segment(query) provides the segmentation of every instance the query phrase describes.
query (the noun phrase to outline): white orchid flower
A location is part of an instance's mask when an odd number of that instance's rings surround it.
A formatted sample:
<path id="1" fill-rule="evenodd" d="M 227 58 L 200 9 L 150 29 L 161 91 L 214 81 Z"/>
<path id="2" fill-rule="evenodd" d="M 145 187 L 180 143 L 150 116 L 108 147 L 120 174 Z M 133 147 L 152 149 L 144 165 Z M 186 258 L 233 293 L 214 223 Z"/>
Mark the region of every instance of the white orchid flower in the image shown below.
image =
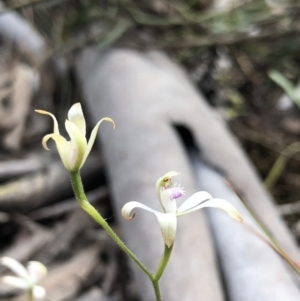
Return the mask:
<path id="1" fill-rule="evenodd" d="M 132 212 L 136 208 L 142 208 L 155 214 L 159 223 L 165 244 L 170 248 L 173 244 L 175 239 L 177 224 L 177 217 L 183 215 L 187 214 L 202 208 L 211 207 L 220 209 L 226 212 L 231 217 L 241 222 L 243 221 L 242 217 L 232 204 L 222 199 L 214 198 L 207 192 L 203 191 L 197 192 L 190 197 L 177 209 L 176 199 L 181 197 L 185 194 L 184 188 L 179 185 L 173 184 L 172 179 L 173 176 L 179 175 L 179 173 L 172 171 L 157 180 L 156 185 L 156 192 L 164 212 L 163 213 L 152 209 L 141 203 L 133 201 L 125 204 L 122 209 L 122 216 L 127 220 L 132 220 L 136 214 Z"/>
<path id="2" fill-rule="evenodd" d="M 25 269 L 25 267 L 22 264 L 16 260 L 10 257 L 2 257 L 0 260 L 0 264 L 6 267 L 15 273 L 19 277 L 13 276 L 3 276 L 0 280 L 1 282 L 10 286 L 18 289 L 25 290 L 32 293 L 33 298 L 41 299 L 45 297 L 45 289 L 37 284 L 46 276 L 47 272 L 47 268 L 41 263 L 37 261 L 30 261 Z"/>
<path id="3" fill-rule="evenodd" d="M 54 115 L 48 112 L 41 110 L 34 110 L 38 113 L 47 115 L 51 116 L 54 122 L 54 128 L 53 133 L 49 134 L 44 137 L 42 141 L 43 146 L 46 150 L 50 150 L 47 146 L 47 141 L 51 138 L 55 141 L 57 148 L 59 154 L 64 165 L 70 172 L 77 171 L 82 167 L 93 146 L 97 133 L 99 127 L 102 121 L 107 121 L 112 123 L 115 129 L 115 124 L 113 120 L 107 117 L 103 118 L 97 123 L 92 132 L 89 140 L 87 143 L 86 134 L 86 124 L 85 120 L 80 103 L 75 103 L 70 109 L 68 113 L 68 118 L 65 122 L 66 131 L 67 131 L 71 139 L 72 140 L 68 141 L 64 137 L 60 135 L 58 123 Z"/>

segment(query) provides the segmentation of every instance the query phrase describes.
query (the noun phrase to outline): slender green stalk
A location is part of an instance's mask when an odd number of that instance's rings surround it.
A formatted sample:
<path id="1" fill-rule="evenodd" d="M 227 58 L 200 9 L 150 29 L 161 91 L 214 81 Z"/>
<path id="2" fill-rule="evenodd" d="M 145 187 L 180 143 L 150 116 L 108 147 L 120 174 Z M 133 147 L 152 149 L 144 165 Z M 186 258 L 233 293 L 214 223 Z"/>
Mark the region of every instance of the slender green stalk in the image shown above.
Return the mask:
<path id="1" fill-rule="evenodd" d="M 159 301 L 163 301 L 161 294 L 159 285 L 159 281 L 152 281 L 153 287 L 155 292 L 156 300 Z"/>
<path id="2" fill-rule="evenodd" d="M 32 288 L 28 290 L 28 301 L 34 301 L 33 293 L 33 289 Z"/>
<path id="3" fill-rule="evenodd" d="M 86 212 L 98 223 L 99 223 L 110 236 L 124 252 L 137 264 L 150 279 L 153 283 L 154 276 L 151 273 L 146 267 L 137 257 L 125 244 L 117 235 L 108 224 L 105 220 L 100 214 L 89 202 L 86 197 L 81 179 L 79 171 L 75 172 L 70 172 L 71 182 L 73 189 L 75 195 L 78 202 L 82 209 Z M 158 300 L 159 301 L 162 299 Z"/>
<path id="4" fill-rule="evenodd" d="M 265 186 L 269 189 L 271 189 L 279 178 L 281 176 L 282 172 L 286 165 L 289 159 L 293 157 L 296 153 L 300 151 L 300 142 L 294 142 L 286 147 L 281 153 L 279 157 L 278 157 L 273 165 L 264 181 Z"/>
<path id="5" fill-rule="evenodd" d="M 162 298 L 159 285 L 159 281 L 162 276 L 165 269 L 168 263 L 172 252 L 173 246 L 169 247 L 166 244 L 165 247 L 164 253 L 161 260 L 159 264 L 156 272 L 152 280 L 153 287 L 155 292 L 155 294 L 157 301 L 162 301 Z"/>
<path id="6" fill-rule="evenodd" d="M 164 253 L 161 260 L 159 264 L 156 272 L 154 276 L 154 281 L 159 281 L 168 263 L 172 252 L 173 247 L 174 243 L 171 247 L 168 247 L 166 244 L 165 247 Z"/>

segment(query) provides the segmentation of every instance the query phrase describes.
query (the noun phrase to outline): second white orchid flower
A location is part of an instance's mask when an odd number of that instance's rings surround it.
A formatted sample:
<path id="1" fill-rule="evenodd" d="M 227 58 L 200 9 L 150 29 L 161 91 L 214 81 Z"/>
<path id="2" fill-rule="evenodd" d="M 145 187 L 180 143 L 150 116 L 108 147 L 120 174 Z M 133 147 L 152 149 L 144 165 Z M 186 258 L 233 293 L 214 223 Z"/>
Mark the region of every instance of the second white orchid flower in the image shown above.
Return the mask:
<path id="1" fill-rule="evenodd" d="M 152 209 L 141 203 L 133 201 L 125 204 L 122 209 L 122 216 L 127 220 L 132 220 L 136 214 L 132 212 L 136 208 L 142 208 L 155 214 L 159 223 L 165 244 L 169 247 L 173 245 L 176 235 L 177 221 L 177 217 L 207 207 L 211 207 L 220 209 L 226 212 L 231 217 L 242 223 L 243 220 L 241 216 L 234 206 L 222 199 L 212 197 L 208 192 L 200 191 L 194 194 L 190 197 L 177 209 L 176 199 L 184 195 L 185 191 L 180 185 L 174 185 L 172 181 L 173 176 L 179 175 L 179 173 L 173 171 L 168 173 L 156 181 L 156 192 L 164 212 L 163 213 Z"/>
<path id="2" fill-rule="evenodd" d="M 16 260 L 10 257 L 2 257 L 0 260 L 0 264 L 7 267 L 9 269 L 14 272 L 18 276 L 4 276 L 0 278 L 1 282 L 15 288 L 23 290 L 30 292 L 33 298 L 41 299 L 45 297 L 45 290 L 42 286 L 36 285 L 47 275 L 47 268 L 41 263 L 37 261 L 30 261 L 25 269 L 25 267 L 22 264 Z"/>
<path id="3" fill-rule="evenodd" d="M 47 135 L 43 137 L 42 143 L 44 148 L 48 150 L 47 141 L 52 138 L 55 142 L 57 147 L 58 152 L 65 167 L 71 172 L 78 171 L 83 165 L 93 146 L 97 133 L 99 127 L 102 121 L 107 121 L 112 123 L 115 128 L 115 124 L 112 119 L 107 117 L 103 118 L 97 123 L 92 132 L 89 140 L 87 143 L 86 134 L 86 124 L 85 120 L 80 103 L 75 103 L 70 109 L 68 113 L 68 118 L 65 122 L 65 126 L 71 140 L 67 141 L 64 137 L 60 135 L 58 123 L 54 115 L 48 112 L 41 110 L 34 110 L 38 113 L 47 115 L 51 116 L 54 122 L 54 128 L 53 133 Z"/>

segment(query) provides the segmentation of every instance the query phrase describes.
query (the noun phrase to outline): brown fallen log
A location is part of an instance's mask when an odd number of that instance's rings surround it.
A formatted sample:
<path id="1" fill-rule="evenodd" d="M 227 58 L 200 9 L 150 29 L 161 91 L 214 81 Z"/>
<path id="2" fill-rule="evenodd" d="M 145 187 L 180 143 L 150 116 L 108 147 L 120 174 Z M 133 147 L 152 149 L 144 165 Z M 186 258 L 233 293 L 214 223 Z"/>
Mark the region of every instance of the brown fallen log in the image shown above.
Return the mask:
<path id="1" fill-rule="evenodd" d="M 29 228 L 24 232 L 31 232 L 24 235 L 19 235 L 11 245 L 5 249 L 0 253 L 0 257 L 4 257 L 6 256 L 11 257 L 21 262 L 28 262 L 30 259 L 35 257 L 37 253 L 45 247 L 45 245 L 55 237 L 55 231 L 50 231 L 38 225 L 33 222 L 29 221 L 30 225 L 23 225 L 24 228 Z M 0 266 L 0 275 L 3 276 L 3 271 L 6 269 L 2 266 Z M 1 287 L 0 289 L 0 296 L 1 294 Z"/>
<path id="2" fill-rule="evenodd" d="M 76 237 L 81 234 L 89 228 L 91 228 L 94 222 L 81 208 L 77 208 L 76 210 L 69 215 L 63 227 L 60 228 L 53 239 L 53 240 L 49 241 L 40 254 L 37 260 L 47 264 L 51 262 L 60 255 L 64 255 L 68 253 L 70 247 L 74 241 Z"/>
<path id="3" fill-rule="evenodd" d="M 59 257 L 63 257 L 69 254 L 70 247 L 75 241 L 79 237 L 84 237 L 95 226 L 95 222 L 78 206 L 76 199 L 72 199 L 72 204 L 73 211 L 64 221 L 57 224 L 51 231 L 52 235 L 50 239 L 47 240 L 39 251 L 34 257 L 34 259 L 44 263 L 46 265 L 53 263 L 54 260 Z M 102 187 L 100 188 L 88 193 L 87 194 L 92 202 L 101 213 L 105 214 L 106 210 L 105 206 L 100 205 L 95 203 L 100 200 L 98 198 L 107 195 L 107 189 Z M 45 207 L 36 211 L 36 212 L 46 210 L 50 207 Z M 59 207 L 60 204 L 55 204 L 54 209 Z M 70 209 L 70 201 L 66 201 Z M 91 237 L 92 242 L 96 240 L 95 238 Z M 102 242 L 102 246 L 106 244 Z M 98 243 L 99 245 L 99 241 L 97 238 Z"/>
<path id="4" fill-rule="evenodd" d="M 86 248 L 79 252 L 72 258 L 67 262 L 59 265 L 51 270 L 50 270 L 49 274 L 41 284 L 43 286 L 44 286 L 47 292 L 47 299 L 54 301 L 61 301 L 69 299 L 73 299 L 76 294 L 80 289 L 83 283 L 91 272 L 95 269 L 95 266 L 99 265 L 98 257 L 102 247 L 98 244 Z"/>
<path id="5" fill-rule="evenodd" d="M 14 160 L 0 161 L 0 180 L 6 180 L 13 177 L 17 177 L 22 176 L 26 174 L 39 171 L 44 168 L 46 167 L 46 162 L 42 159 L 35 156 L 34 158 L 32 157 L 16 160 Z"/>
<path id="6" fill-rule="evenodd" d="M 270 196 L 263 187 L 255 171 L 236 141 L 228 131 L 223 123 L 215 117 L 214 113 L 180 68 L 160 54 L 151 52 L 148 56 L 129 50 L 114 50 L 103 54 L 92 49 L 85 51 L 78 60 L 77 69 L 94 122 L 105 115 L 115 119 L 118 128 L 114 133 L 104 128 L 100 131 L 117 213 L 126 201 L 140 201 L 153 208 L 158 209 L 153 188 L 155 180 L 169 170 L 177 170 L 182 172 L 187 190 L 190 194 L 195 191 L 194 177 L 188 165 L 188 160 L 173 125 L 183 126 L 191 131 L 204 158 L 224 174 L 243 196 L 249 205 L 283 248 L 295 259 L 299 259 L 299 250 L 289 231 L 280 218 Z M 165 275 L 162 287 L 166 300 L 222 300 L 222 295 L 210 240 L 202 215 L 198 213 L 179 219 L 178 232 L 173 257 Z M 153 269 L 155 260 L 160 256 L 158 227 L 154 230 L 155 218 L 144 212 L 139 214 L 131 223 L 120 220 L 125 238 L 130 247 L 140 256 L 145 264 Z M 144 300 L 152 300 L 151 290 L 146 279 L 135 268 L 136 282 Z M 260 300 L 262 296 L 258 290 L 256 299 Z M 249 277 L 248 282 L 256 280 Z"/>
<path id="7" fill-rule="evenodd" d="M 56 218 L 73 210 L 78 208 L 78 204 L 75 197 L 73 197 L 68 199 L 53 205 L 53 204 L 30 212 L 28 216 L 32 219 L 36 221 L 39 221 L 47 219 L 56 217 Z M 88 199 L 91 204 L 94 204 L 99 201 L 103 200 L 108 197 L 108 189 L 105 187 L 101 187 L 86 193 Z M 0 224 L 1 222 L 1 211 L 0 213 Z"/>

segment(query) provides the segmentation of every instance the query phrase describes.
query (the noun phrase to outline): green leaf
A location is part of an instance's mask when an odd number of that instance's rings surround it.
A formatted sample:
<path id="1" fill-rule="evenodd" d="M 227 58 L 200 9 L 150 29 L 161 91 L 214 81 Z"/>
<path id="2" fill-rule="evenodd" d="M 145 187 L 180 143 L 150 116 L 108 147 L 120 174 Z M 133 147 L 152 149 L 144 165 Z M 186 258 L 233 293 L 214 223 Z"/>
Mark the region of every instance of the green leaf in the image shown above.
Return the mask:
<path id="1" fill-rule="evenodd" d="M 297 90 L 293 83 L 289 80 L 283 75 L 279 72 L 275 70 L 271 70 L 268 72 L 268 76 L 278 85 L 283 89 L 286 93 L 294 102 L 298 107 L 300 110 L 300 94 Z"/>

